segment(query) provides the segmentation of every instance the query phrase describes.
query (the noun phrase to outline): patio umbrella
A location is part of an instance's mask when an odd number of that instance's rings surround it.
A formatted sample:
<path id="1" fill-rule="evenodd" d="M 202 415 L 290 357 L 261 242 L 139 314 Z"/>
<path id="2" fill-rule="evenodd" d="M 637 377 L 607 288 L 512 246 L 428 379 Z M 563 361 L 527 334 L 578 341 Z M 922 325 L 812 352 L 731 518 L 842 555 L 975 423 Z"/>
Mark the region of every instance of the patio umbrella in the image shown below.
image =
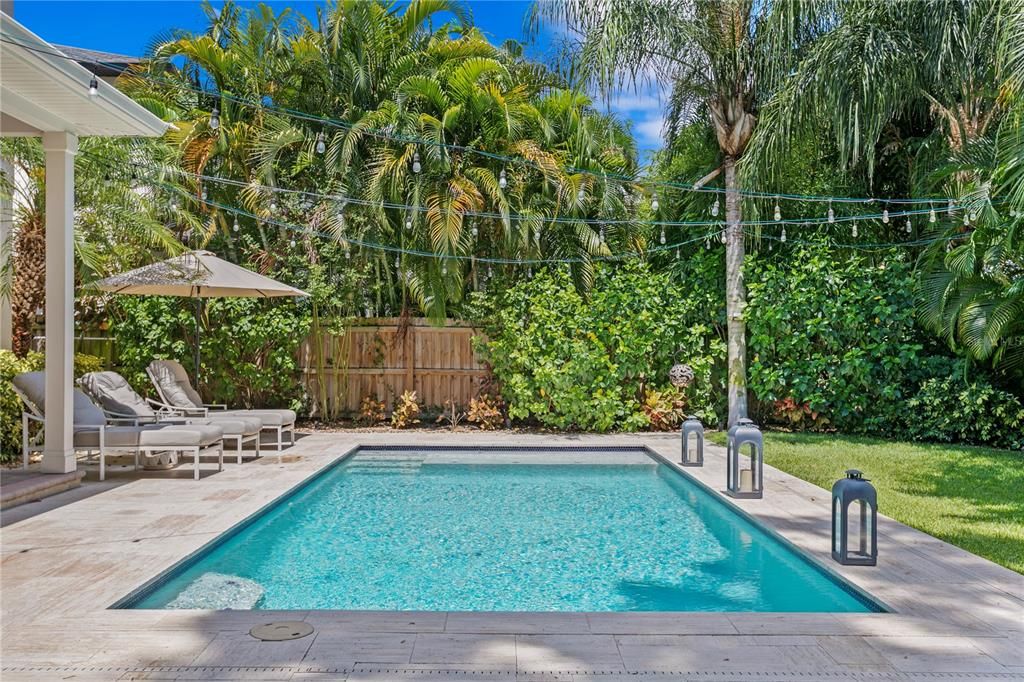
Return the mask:
<path id="1" fill-rule="evenodd" d="M 199 380 L 200 350 L 199 339 L 203 298 L 224 297 L 265 297 L 308 296 L 305 292 L 224 260 L 206 250 L 195 250 L 170 259 L 142 267 L 95 282 L 92 286 L 100 290 L 118 294 L 152 295 L 196 298 L 195 320 L 196 334 L 195 361 L 195 373 L 197 384 Z"/>

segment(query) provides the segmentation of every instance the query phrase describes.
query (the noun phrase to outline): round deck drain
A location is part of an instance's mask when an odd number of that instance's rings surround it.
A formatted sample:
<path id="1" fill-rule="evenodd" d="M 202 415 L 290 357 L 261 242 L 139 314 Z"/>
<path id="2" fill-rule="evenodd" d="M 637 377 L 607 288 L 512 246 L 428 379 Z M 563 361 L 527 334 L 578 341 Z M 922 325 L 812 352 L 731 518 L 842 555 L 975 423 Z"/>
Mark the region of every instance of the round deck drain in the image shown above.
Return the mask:
<path id="1" fill-rule="evenodd" d="M 259 625 L 252 628 L 249 632 L 250 635 L 257 639 L 264 641 L 283 641 L 297 639 L 307 636 L 313 632 L 314 628 L 306 622 L 300 621 L 278 621 Z"/>

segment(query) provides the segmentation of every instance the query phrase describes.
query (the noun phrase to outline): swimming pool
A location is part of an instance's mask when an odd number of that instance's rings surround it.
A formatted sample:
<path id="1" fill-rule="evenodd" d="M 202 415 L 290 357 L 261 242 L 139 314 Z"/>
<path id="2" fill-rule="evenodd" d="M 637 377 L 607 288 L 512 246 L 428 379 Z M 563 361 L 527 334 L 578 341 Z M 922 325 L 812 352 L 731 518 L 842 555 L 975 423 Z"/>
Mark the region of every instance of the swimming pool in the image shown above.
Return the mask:
<path id="1" fill-rule="evenodd" d="M 130 608 L 221 608 L 476 611 L 672 611 L 865 612 L 881 609 L 703 488 L 642 449 L 494 449 L 362 448 L 117 605 Z"/>

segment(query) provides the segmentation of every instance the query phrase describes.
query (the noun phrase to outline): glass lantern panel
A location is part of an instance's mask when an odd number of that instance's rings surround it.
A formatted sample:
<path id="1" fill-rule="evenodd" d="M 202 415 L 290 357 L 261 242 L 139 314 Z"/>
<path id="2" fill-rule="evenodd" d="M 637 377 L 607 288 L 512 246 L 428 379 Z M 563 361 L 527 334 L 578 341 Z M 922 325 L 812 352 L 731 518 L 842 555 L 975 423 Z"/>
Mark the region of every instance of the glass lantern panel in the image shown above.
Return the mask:
<path id="1" fill-rule="evenodd" d="M 857 499 L 851 502 L 848 509 L 847 524 L 847 555 L 867 555 L 867 524 L 870 517 L 865 515 L 867 508 L 865 501 Z M 861 522 L 868 518 L 865 524 Z"/>

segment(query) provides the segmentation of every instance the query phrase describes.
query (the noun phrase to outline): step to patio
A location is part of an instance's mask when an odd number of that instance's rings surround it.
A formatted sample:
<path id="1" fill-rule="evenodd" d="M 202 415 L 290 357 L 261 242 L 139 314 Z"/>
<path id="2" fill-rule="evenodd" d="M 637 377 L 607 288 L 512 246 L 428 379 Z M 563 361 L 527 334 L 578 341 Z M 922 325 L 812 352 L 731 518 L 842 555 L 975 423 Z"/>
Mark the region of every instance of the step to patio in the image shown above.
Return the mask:
<path id="1" fill-rule="evenodd" d="M 2 470 L 0 474 L 0 509 L 8 509 L 24 503 L 35 501 L 54 495 L 79 486 L 86 472 L 79 470 L 67 473 L 57 474 L 41 473 L 37 471 L 13 470 Z"/>

